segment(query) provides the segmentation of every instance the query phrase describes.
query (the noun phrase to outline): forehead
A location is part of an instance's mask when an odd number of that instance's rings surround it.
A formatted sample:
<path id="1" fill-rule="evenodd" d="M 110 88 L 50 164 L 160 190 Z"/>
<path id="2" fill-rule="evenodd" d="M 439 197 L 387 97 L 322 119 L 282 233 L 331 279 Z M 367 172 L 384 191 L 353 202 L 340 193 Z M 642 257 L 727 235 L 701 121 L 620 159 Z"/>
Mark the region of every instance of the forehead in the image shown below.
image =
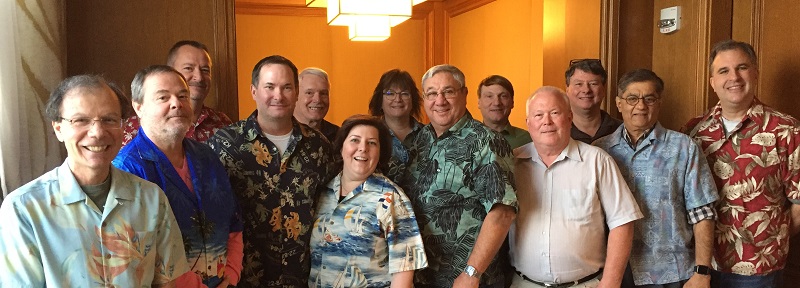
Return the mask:
<path id="1" fill-rule="evenodd" d="M 447 87 L 445 86 L 457 87 L 461 85 L 458 82 L 450 72 L 442 71 L 435 74 L 429 78 L 425 80 L 423 84 L 424 88 L 439 87 Z"/>
<path id="2" fill-rule="evenodd" d="M 82 113 L 83 114 L 105 114 L 112 113 L 121 114 L 121 106 L 114 92 L 108 86 L 102 87 L 77 87 L 69 90 L 64 96 L 61 106 L 62 114 L 66 115 Z"/>
<path id="3" fill-rule="evenodd" d="M 159 72 L 148 75 L 145 79 L 143 83 L 144 88 L 146 92 L 153 92 L 158 90 L 176 88 L 186 88 L 188 87 L 183 76 L 177 73 L 171 72 Z M 158 89 L 156 90 L 150 90 L 152 89 Z"/>
<path id="4" fill-rule="evenodd" d="M 550 92 L 541 92 L 532 99 L 531 100 L 528 107 L 530 111 L 541 110 L 557 110 L 561 111 L 565 110 L 569 110 L 568 102 L 561 96 L 557 94 Z"/>
<path id="5" fill-rule="evenodd" d="M 510 92 L 502 86 L 498 84 L 491 84 L 493 85 L 486 86 L 482 86 L 481 89 L 481 94 L 487 93 L 496 94 L 504 93 L 508 94 Z"/>
<path id="6" fill-rule="evenodd" d="M 752 64 L 751 60 L 745 52 L 740 49 L 731 49 L 729 50 L 721 51 L 717 53 L 712 63 L 712 67 L 716 68 L 720 68 L 726 66 L 734 66 L 742 64 Z"/>
<path id="7" fill-rule="evenodd" d="M 656 84 L 651 81 L 642 81 L 638 82 L 632 82 L 628 84 L 623 93 L 626 94 L 634 93 L 645 94 L 656 94 Z"/>
<path id="8" fill-rule="evenodd" d="M 176 62 L 187 62 L 200 61 L 204 64 L 210 64 L 210 56 L 204 50 L 189 45 L 185 45 L 177 49 L 175 56 Z"/>
<path id="9" fill-rule="evenodd" d="M 356 135 L 365 136 L 369 138 L 377 138 L 378 133 L 378 129 L 375 127 L 370 125 L 360 124 L 353 126 L 353 127 L 348 134 L 349 135 Z"/>
<path id="10" fill-rule="evenodd" d="M 267 64 L 262 66 L 259 73 L 259 83 L 271 83 L 280 84 L 293 83 L 294 81 L 291 68 L 285 65 L 281 64 Z"/>
<path id="11" fill-rule="evenodd" d="M 300 87 L 308 85 L 320 86 L 324 86 L 327 87 L 328 83 L 321 77 L 317 75 L 311 74 L 305 74 L 300 77 L 299 82 Z"/>
<path id="12" fill-rule="evenodd" d="M 602 83 L 602 76 L 600 75 L 595 74 L 580 69 L 576 69 L 574 74 L 570 77 L 570 84 L 574 81 L 583 81 L 587 82 L 592 81 L 597 81 Z"/>

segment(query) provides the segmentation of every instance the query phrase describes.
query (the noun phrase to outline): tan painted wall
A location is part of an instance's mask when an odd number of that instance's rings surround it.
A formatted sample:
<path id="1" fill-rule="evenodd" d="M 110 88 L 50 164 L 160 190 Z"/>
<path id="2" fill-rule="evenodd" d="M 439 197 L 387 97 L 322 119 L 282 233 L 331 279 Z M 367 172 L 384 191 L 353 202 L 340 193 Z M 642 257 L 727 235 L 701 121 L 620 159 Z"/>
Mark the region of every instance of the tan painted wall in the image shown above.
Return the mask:
<path id="1" fill-rule="evenodd" d="M 338 125 L 351 114 L 368 114 L 368 102 L 380 77 L 385 71 L 396 68 L 408 71 L 418 82 L 425 70 L 423 66 L 424 32 L 424 21 L 411 19 L 393 28 L 391 37 L 383 42 L 354 42 L 349 40 L 346 27 L 327 26 L 325 17 L 299 16 L 249 15 L 237 14 L 237 44 L 239 91 L 239 118 L 244 119 L 256 109 L 250 93 L 251 74 L 254 65 L 264 57 L 275 54 L 280 54 L 290 59 L 301 70 L 306 67 L 313 66 L 326 70 L 329 74 L 331 82 L 331 106 L 326 119 Z"/>

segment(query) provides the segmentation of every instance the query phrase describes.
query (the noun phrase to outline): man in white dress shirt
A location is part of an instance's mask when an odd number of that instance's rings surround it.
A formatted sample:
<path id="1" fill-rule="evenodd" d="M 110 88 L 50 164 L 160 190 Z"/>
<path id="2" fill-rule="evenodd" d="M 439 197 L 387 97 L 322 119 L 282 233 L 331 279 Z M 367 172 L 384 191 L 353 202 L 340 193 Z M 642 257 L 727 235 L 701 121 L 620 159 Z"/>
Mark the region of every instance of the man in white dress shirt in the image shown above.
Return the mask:
<path id="1" fill-rule="evenodd" d="M 510 231 L 510 250 L 511 262 L 517 272 L 512 281 L 511 287 L 619 287 L 629 256 L 633 234 L 633 221 L 643 217 L 613 158 L 600 149 L 570 138 L 572 115 L 566 93 L 555 87 L 546 86 L 539 89 L 526 101 L 526 123 L 533 142 L 516 149 L 515 176 L 518 189 L 519 207 L 518 216 Z M 609 234 L 604 233 L 606 225 L 611 229 Z"/>

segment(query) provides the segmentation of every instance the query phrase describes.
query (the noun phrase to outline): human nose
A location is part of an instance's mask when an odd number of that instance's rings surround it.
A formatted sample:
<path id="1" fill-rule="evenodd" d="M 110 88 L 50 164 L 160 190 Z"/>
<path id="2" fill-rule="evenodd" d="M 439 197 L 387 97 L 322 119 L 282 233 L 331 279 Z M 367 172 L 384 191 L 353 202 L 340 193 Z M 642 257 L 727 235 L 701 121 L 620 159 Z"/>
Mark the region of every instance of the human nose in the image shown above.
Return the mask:
<path id="1" fill-rule="evenodd" d="M 184 102 L 183 98 L 176 96 L 172 96 L 170 100 L 170 108 L 173 109 L 179 109 L 183 108 L 184 104 L 183 102 Z"/>

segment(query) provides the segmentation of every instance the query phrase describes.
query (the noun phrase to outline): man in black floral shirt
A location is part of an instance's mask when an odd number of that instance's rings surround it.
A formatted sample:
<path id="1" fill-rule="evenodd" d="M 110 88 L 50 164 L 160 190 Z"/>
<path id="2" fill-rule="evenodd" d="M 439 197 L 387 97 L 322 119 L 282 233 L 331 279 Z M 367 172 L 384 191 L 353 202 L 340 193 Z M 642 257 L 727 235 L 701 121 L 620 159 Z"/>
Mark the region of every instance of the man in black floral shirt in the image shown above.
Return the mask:
<path id="1" fill-rule="evenodd" d="M 244 224 L 243 238 L 244 250 L 243 269 L 238 287 L 306 287 L 309 270 L 308 245 L 312 224 L 312 211 L 318 188 L 324 186 L 332 175 L 332 156 L 330 143 L 318 132 L 299 122 L 292 116 L 298 94 L 298 72 L 296 66 L 289 60 L 281 56 L 273 55 L 258 61 L 252 72 L 251 93 L 258 109 L 246 119 L 219 130 L 207 143 L 217 153 L 228 172 L 234 192 L 238 197 L 242 212 Z"/>
<path id="2" fill-rule="evenodd" d="M 406 140 L 412 160 L 409 171 L 414 183 L 408 194 L 416 211 L 430 267 L 415 273 L 415 287 L 503 287 L 503 270 L 508 257 L 503 253 L 497 253 L 516 215 L 517 201 L 514 185 L 512 156 L 509 144 L 503 137 L 474 119 L 466 109 L 467 91 L 464 74 L 456 67 L 449 65 L 437 65 L 428 70 L 422 80 L 424 107 L 431 123 L 412 134 Z"/>

